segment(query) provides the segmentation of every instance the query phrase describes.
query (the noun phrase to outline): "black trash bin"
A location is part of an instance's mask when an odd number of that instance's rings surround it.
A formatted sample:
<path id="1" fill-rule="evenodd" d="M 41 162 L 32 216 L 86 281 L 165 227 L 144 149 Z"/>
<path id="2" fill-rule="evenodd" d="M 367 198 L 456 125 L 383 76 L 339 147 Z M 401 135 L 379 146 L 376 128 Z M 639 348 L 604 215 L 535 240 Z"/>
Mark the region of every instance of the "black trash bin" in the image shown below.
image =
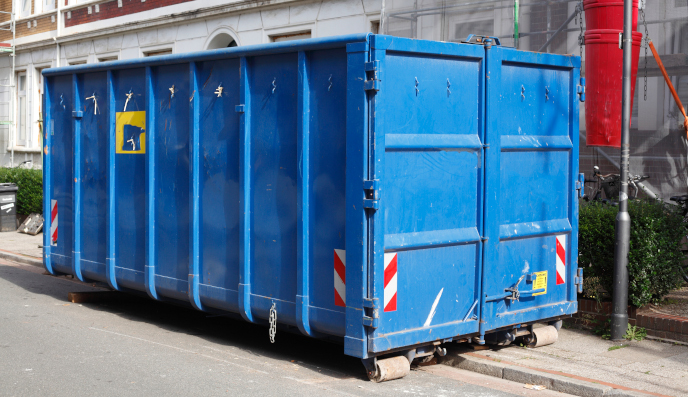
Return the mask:
<path id="1" fill-rule="evenodd" d="M 17 185 L 10 183 L 2 183 L 0 186 L 0 232 L 8 232 L 17 230 L 16 194 L 18 189 Z"/>

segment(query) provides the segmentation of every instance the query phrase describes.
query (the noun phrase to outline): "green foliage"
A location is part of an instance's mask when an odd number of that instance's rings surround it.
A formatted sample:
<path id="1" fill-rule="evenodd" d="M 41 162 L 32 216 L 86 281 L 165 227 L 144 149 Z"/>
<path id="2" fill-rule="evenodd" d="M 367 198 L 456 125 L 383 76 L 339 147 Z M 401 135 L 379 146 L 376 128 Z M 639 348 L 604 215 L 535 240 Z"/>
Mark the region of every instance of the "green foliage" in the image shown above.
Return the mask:
<path id="1" fill-rule="evenodd" d="M 644 339 L 647 335 L 647 330 L 644 328 L 636 326 L 632 326 L 628 324 L 627 330 L 624 336 L 624 338 L 631 341 L 634 340 L 640 341 Z"/>
<path id="2" fill-rule="evenodd" d="M 608 340 L 611 338 L 611 319 L 607 319 L 603 321 L 595 320 L 593 322 L 594 326 L 593 327 L 593 332 L 598 335 L 603 339 Z"/>
<path id="3" fill-rule="evenodd" d="M 628 347 L 628 345 L 616 345 L 608 348 L 608 351 L 612 351 L 620 349 L 626 347 Z"/>
<path id="4" fill-rule="evenodd" d="M 681 250 L 681 239 L 688 233 L 688 223 L 684 222 L 681 210 L 678 206 L 669 205 L 653 200 L 634 200 L 629 202 L 629 212 L 631 219 L 631 232 L 628 268 L 629 272 L 629 304 L 639 307 L 649 303 L 659 303 L 666 294 L 682 285 L 680 266 L 685 258 Z M 612 292 L 615 237 L 615 220 L 619 207 L 597 202 L 581 203 L 579 218 L 579 264 L 585 268 L 585 277 L 596 278 L 595 291 L 585 291 L 589 295 L 593 295 L 599 300 L 600 291 Z"/>
<path id="5" fill-rule="evenodd" d="M 33 213 L 43 213 L 43 195 L 42 170 L 15 168 L 0 168 L 0 183 L 13 183 L 18 186 L 17 197 L 17 214 L 26 215 Z"/>

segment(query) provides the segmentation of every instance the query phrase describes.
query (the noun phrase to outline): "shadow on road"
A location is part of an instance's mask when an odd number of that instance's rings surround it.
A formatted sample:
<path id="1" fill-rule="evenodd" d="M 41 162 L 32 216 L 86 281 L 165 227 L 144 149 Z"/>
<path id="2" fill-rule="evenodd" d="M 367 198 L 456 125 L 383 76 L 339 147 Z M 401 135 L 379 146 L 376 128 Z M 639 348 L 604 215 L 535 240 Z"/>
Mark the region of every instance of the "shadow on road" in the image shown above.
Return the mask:
<path id="1" fill-rule="evenodd" d="M 287 362 L 318 371 L 325 375 L 339 379 L 348 378 L 367 379 L 360 360 L 344 354 L 342 344 L 307 337 L 278 329 L 275 344 L 269 343 L 268 326 L 248 323 L 244 321 L 220 315 L 202 312 L 175 304 L 155 301 L 145 296 L 122 293 L 121 299 L 110 299 L 97 303 L 82 303 L 83 307 L 96 311 L 107 312 L 121 317 L 129 321 L 149 323 L 170 332 L 187 334 L 199 337 L 219 347 L 231 347 L 239 349 L 256 357 L 264 357 Z M 31 268 L 4 265 L 0 262 L 0 278 L 5 280 L 33 294 L 42 294 L 66 302 L 68 292 L 100 290 L 87 284 L 79 283 L 60 277 L 44 275 Z"/>

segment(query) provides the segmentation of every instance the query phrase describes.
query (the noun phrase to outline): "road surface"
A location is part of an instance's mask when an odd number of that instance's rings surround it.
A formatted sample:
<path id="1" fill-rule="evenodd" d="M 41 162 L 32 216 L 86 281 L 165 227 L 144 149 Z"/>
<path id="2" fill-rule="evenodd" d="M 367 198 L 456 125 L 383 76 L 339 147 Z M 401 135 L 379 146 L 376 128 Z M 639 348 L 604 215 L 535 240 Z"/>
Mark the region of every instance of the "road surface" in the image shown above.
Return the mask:
<path id="1" fill-rule="evenodd" d="M 102 290 L 67 278 L 45 275 L 42 268 L 0 261 L 0 396 L 75 396 L 110 395 L 125 396 L 156 395 L 174 396 L 249 395 L 275 396 L 288 395 L 310 396 L 351 395 L 510 396 L 519 395 L 545 397 L 564 394 L 547 391 L 531 391 L 520 384 L 439 365 L 414 369 L 407 378 L 378 384 L 368 381 L 360 360 L 344 355 L 341 345 L 278 331 L 275 344 L 270 343 L 266 327 L 153 301 L 146 297 L 125 297 L 81 304 L 67 302 L 67 293 Z"/>

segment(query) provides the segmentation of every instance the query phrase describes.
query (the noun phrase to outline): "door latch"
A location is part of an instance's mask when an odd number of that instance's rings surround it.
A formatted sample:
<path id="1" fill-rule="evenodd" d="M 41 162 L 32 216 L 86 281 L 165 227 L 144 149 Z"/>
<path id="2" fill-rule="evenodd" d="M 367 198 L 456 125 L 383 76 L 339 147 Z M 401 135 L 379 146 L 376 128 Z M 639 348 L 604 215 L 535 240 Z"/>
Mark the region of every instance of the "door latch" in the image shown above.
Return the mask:
<path id="1" fill-rule="evenodd" d="M 528 290 L 529 291 L 519 291 L 519 285 L 525 277 L 528 282 L 533 282 L 537 278 L 536 274 L 529 274 L 527 275 L 522 275 L 515 284 L 511 287 L 505 288 L 503 294 L 496 295 L 492 296 L 486 296 L 485 302 L 499 301 L 505 299 L 512 302 L 517 301 L 522 297 L 528 297 L 546 290 L 544 288 Z"/>

